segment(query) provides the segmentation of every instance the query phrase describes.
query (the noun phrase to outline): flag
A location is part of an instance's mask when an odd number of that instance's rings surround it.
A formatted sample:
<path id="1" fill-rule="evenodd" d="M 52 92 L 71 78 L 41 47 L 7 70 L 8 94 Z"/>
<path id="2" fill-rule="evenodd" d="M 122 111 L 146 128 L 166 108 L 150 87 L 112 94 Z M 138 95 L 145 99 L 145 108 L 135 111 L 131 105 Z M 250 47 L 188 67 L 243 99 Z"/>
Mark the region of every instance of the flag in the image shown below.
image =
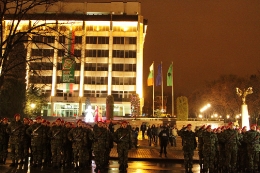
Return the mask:
<path id="1" fill-rule="evenodd" d="M 75 81 L 74 77 L 75 69 L 75 61 L 74 52 L 75 36 L 75 32 L 73 28 L 72 29 L 69 34 L 68 52 L 68 55 L 62 58 L 62 77 L 61 79 L 63 84 L 64 82 L 63 88 L 63 92 L 68 93 L 68 92 L 71 93 L 73 92 L 73 84 Z"/>
<path id="2" fill-rule="evenodd" d="M 159 64 L 158 67 L 158 72 L 156 78 L 156 86 L 160 86 L 162 83 L 162 73 L 161 75 L 162 71 L 162 64 Z"/>
<path id="3" fill-rule="evenodd" d="M 147 86 L 153 86 L 153 62 L 151 66 L 150 65 L 150 70 L 147 81 Z"/>
<path id="4" fill-rule="evenodd" d="M 173 81 L 172 70 L 172 64 L 171 64 L 168 70 L 167 75 L 167 86 L 172 86 Z"/>
<path id="5" fill-rule="evenodd" d="M 63 83 L 63 92 L 66 93 L 72 93 L 73 91 L 73 83 Z"/>

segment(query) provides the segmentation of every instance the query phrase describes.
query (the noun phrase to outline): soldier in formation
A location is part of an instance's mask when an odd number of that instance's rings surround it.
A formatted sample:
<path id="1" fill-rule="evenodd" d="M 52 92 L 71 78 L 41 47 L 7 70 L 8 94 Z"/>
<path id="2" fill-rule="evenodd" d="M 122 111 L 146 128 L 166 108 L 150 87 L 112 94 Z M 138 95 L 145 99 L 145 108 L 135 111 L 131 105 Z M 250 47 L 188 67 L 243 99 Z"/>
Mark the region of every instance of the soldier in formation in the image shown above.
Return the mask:
<path id="1" fill-rule="evenodd" d="M 188 125 L 184 127 L 179 131 L 178 130 L 178 135 L 182 138 L 182 142 L 184 155 L 184 164 L 186 173 L 192 173 L 193 162 L 194 150 L 196 149 L 197 145 L 196 137 L 194 132 L 192 130 L 192 126 L 193 125 L 189 124 Z"/>
<path id="2" fill-rule="evenodd" d="M 6 130 L 8 126 L 8 118 L 3 118 L 1 123 L 0 124 L 0 164 L 5 164 L 7 158 L 8 150 L 9 135 Z"/>
<path id="3" fill-rule="evenodd" d="M 11 150 L 10 157 L 11 155 L 12 162 L 10 166 L 13 167 L 17 165 L 21 161 L 22 157 L 22 143 L 24 139 L 24 126 L 21 120 L 20 119 L 20 114 L 15 114 L 14 117 L 14 121 L 11 122 L 7 127 L 6 132 L 9 134 L 10 138 L 10 142 L 9 142 Z"/>
<path id="4" fill-rule="evenodd" d="M 132 144 L 132 134 L 131 129 L 127 128 L 127 122 L 125 121 L 123 121 L 120 128 L 118 128 L 115 132 L 113 137 L 115 142 L 117 143 L 117 149 L 119 161 L 119 168 L 120 172 L 127 172 L 128 162 L 128 152 L 130 148 L 131 150 Z"/>

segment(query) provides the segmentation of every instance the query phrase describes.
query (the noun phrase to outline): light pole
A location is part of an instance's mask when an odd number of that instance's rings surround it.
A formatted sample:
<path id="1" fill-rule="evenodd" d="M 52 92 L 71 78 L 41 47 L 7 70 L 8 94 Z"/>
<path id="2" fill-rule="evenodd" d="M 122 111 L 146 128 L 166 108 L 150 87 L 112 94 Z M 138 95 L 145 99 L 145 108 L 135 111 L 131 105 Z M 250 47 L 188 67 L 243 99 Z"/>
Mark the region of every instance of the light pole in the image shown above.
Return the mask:
<path id="1" fill-rule="evenodd" d="M 203 107 L 200 109 L 201 114 L 202 113 L 206 111 L 207 109 L 211 107 L 211 104 L 207 103 L 209 104 L 207 104 Z M 208 117 L 205 118 L 208 120 Z"/>

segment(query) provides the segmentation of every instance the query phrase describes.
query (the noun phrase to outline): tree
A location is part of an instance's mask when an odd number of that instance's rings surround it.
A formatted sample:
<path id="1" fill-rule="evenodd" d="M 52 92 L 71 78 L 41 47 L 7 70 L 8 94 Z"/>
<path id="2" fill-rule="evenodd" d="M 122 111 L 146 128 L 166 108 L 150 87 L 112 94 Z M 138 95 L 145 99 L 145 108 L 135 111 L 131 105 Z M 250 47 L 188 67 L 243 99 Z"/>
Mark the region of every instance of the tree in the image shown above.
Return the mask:
<path id="1" fill-rule="evenodd" d="M 50 21 L 45 20 L 48 11 L 58 0 L 1 0 L 0 5 L 1 12 L 0 15 L 1 20 L 0 25 L 0 76 L 1 104 L 7 104 L 7 103 L 13 93 L 13 97 L 17 97 L 17 93 L 6 90 L 6 86 L 8 86 L 10 91 L 15 91 L 18 87 L 12 84 L 19 82 L 19 86 L 21 86 L 23 82 L 27 84 L 26 87 L 28 87 L 28 81 L 31 76 L 30 73 L 35 75 L 39 78 L 41 78 L 40 71 L 41 67 L 37 67 L 37 72 L 35 69 L 35 64 L 31 63 L 35 61 L 42 62 L 47 62 L 53 63 L 52 57 L 44 56 L 45 52 L 41 52 L 42 54 L 33 59 L 30 55 L 30 47 L 35 47 L 40 49 L 43 45 L 49 48 L 48 50 L 55 49 L 57 50 L 57 45 L 62 47 L 64 50 L 63 54 L 69 54 L 64 43 L 60 43 L 59 37 L 64 37 L 69 39 L 64 33 L 64 31 L 59 31 L 57 21 Z M 15 102 L 20 102 L 19 104 L 24 106 L 24 97 L 22 97 Z M 0 108 L 0 114 L 6 114 L 7 108 Z M 21 94 L 25 95 L 25 89 L 20 89 Z M 32 20 L 36 16 L 42 20 Z M 54 39 L 57 44 L 50 44 L 50 39 L 53 43 Z M 44 67 L 46 65 L 43 63 L 36 64 Z M 58 37 L 49 37 L 50 33 Z M 16 74 L 22 74 L 17 78 Z M 7 111 L 11 114 L 12 111 Z M 62 23 L 58 24 L 62 26 Z M 15 81 L 16 79 L 20 81 Z M 11 108 L 10 108 L 12 110 L 16 110 Z M 9 88 L 14 87 L 16 88 Z"/>
<path id="2" fill-rule="evenodd" d="M 231 119 L 235 119 L 237 115 L 241 113 L 241 106 L 242 102 L 240 97 L 237 96 L 236 91 L 236 87 L 242 89 L 246 89 L 249 87 L 253 87 L 253 94 L 247 97 L 247 104 L 249 108 L 249 115 L 258 117 L 259 113 L 259 107 L 260 99 L 259 101 L 260 92 L 259 94 L 260 88 L 260 78 L 259 74 L 257 75 L 251 75 L 249 78 L 245 77 L 239 77 L 235 75 L 222 75 L 217 79 L 212 81 L 208 81 L 205 85 L 204 90 L 196 91 L 189 97 L 189 101 L 190 105 L 189 109 L 192 114 L 196 116 L 199 114 L 199 109 L 203 107 L 203 105 L 209 103 L 212 105 L 211 110 L 211 114 L 216 113 L 220 115 L 225 119 L 228 114 Z"/>
<path id="3" fill-rule="evenodd" d="M 114 99 L 113 95 L 108 95 L 106 99 L 106 119 L 108 120 L 113 119 L 114 104 Z"/>
<path id="4" fill-rule="evenodd" d="M 132 94 L 130 98 L 131 108 L 132 117 L 136 118 L 136 117 L 140 115 L 140 99 L 138 94 L 137 93 L 133 93 L 135 94 Z"/>
<path id="5" fill-rule="evenodd" d="M 28 62 L 36 60 L 26 57 L 26 55 L 22 56 L 16 56 L 21 55 L 21 51 L 24 52 L 24 50 L 18 50 L 14 48 L 18 45 L 23 44 L 26 46 L 30 46 L 34 45 L 37 47 L 39 43 L 43 43 L 47 45 L 52 46 L 44 41 L 32 39 L 36 36 L 46 37 L 50 31 L 58 33 L 55 23 L 50 23 L 35 21 L 33 22 L 28 20 L 33 14 L 33 10 L 37 9 L 38 6 L 45 7 L 43 11 L 47 11 L 49 7 L 51 7 L 55 1 L 51 0 L 22 0 L 24 1 L 18 0 L 2 0 L 0 4 L 1 11 L 0 16 L 1 20 L 0 33 L 1 33 L 0 37 L 0 52 L 2 52 L 0 55 L 0 89 L 4 82 L 6 74 L 14 68 L 18 66 L 22 63 L 28 64 Z M 16 57 L 20 59 L 18 62 L 14 63 L 9 61 L 10 56 Z M 23 27 L 22 23 L 25 19 L 30 23 L 27 25 Z M 45 30 L 41 30 L 41 28 L 46 28 Z"/>
<path id="6" fill-rule="evenodd" d="M 47 105 L 46 97 L 42 91 L 41 88 L 38 88 L 33 85 L 31 85 L 27 91 L 26 94 L 26 102 L 24 112 L 26 116 L 31 118 L 37 116 L 42 113 L 41 112 L 42 108 Z"/>

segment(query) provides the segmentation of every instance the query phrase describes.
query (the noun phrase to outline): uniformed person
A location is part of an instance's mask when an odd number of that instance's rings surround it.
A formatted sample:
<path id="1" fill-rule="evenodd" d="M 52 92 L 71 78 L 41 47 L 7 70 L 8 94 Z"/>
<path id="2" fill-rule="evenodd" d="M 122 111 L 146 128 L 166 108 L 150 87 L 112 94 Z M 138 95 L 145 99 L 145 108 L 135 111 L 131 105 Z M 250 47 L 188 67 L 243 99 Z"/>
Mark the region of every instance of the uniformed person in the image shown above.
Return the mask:
<path id="1" fill-rule="evenodd" d="M 113 135 L 114 141 L 115 142 L 117 143 L 117 149 L 119 161 L 119 168 L 120 172 L 125 172 L 127 171 L 128 163 L 128 152 L 130 148 L 131 150 L 132 144 L 132 135 L 131 131 L 127 128 L 127 121 L 123 121 L 120 128 L 117 129 Z"/>
<path id="2" fill-rule="evenodd" d="M 202 125 L 201 127 L 195 129 L 195 135 L 198 139 L 198 151 L 199 159 L 200 169 L 203 170 L 203 163 L 204 165 L 203 159 L 204 161 L 203 152 L 203 139 L 202 135 L 205 130 L 206 125 Z"/>
<path id="3" fill-rule="evenodd" d="M 225 158 L 226 156 L 225 162 L 226 166 L 225 164 L 224 172 L 226 172 L 233 173 L 237 171 L 236 169 L 237 167 L 237 157 L 238 145 L 240 145 L 239 139 L 238 137 L 238 133 L 234 128 L 234 124 L 231 122 L 229 122 L 227 128 L 223 133 L 222 139 L 225 144 Z"/>
<path id="4" fill-rule="evenodd" d="M 105 129 L 102 121 L 98 121 L 97 124 L 93 130 L 93 142 L 92 146 L 94 154 L 96 167 L 95 170 L 95 172 L 99 172 L 97 171 L 103 172 L 106 165 L 107 165 L 106 158 L 106 152 L 109 148 L 109 134 L 106 128 Z"/>
<path id="5" fill-rule="evenodd" d="M 195 150 L 197 146 L 197 142 L 196 140 L 195 133 L 191 130 L 192 126 L 193 125 L 189 124 L 188 125 L 184 127 L 179 131 L 178 130 L 178 135 L 182 138 L 182 142 L 184 155 L 184 164 L 186 173 L 192 173 L 193 162 L 194 150 Z"/>
<path id="6" fill-rule="evenodd" d="M 29 119 L 27 118 L 23 118 L 24 130 L 24 139 L 22 143 L 22 155 L 23 153 L 22 164 L 24 161 L 27 165 L 28 161 L 29 153 L 29 149 L 31 145 L 31 140 L 30 136 L 26 134 L 26 130 L 30 127 L 29 123 Z"/>
<path id="7" fill-rule="evenodd" d="M 11 154 L 10 152 L 11 156 L 12 162 L 10 166 L 13 167 L 17 165 L 15 164 L 18 164 L 22 158 L 22 142 L 24 139 L 24 131 L 23 124 L 20 119 L 20 114 L 15 114 L 14 117 L 15 120 L 10 123 L 10 125 L 6 128 L 7 132 L 10 136 L 10 140 Z"/>
<path id="8" fill-rule="evenodd" d="M 203 143 L 203 155 L 204 159 L 203 172 L 205 173 L 210 172 L 208 173 L 213 173 L 215 172 L 214 167 L 214 163 L 216 155 L 216 151 L 218 146 L 218 139 L 216 134 L 212 132 L 211 125 L 209 125 L 206 127 L 206 131 L 204 131 L 202 135 Z"/>
<path id="9" fill-rule="evenodd" d="M 246 142 L 247 146 L 248 164 L 248 166 L 250 173 L 254 173 L 257 172 L 258 168 L 259 160 L 260 142 L 260 133 L 256 131 L 257 124 L 254 124 L 250 126 L 250 130 L 246 132 L 245 131 L 244 140 Z"/>
<path id="10" fill-rule="evenodd" d="M 82 126 L 82 121 L 80 118 L 77 122 L 77 127 L 71 129 L 68 134 L 68 138 L 72 143 L 73 152 L 74 166 L 74 170 L 77 170 L 83 168 L 84 164 L 84 159 L 85 161 L 84 154 L 84 148 L 88 142 L 87 134 L 85 130 Z"/>
<path id="11" fill-rule="evenodd" d="M 64 129 L 62 125 L 61 127 L 61 119 L 59 118 L 57 118 L 55 124 L 56 122 L 56 125 L 50 128 L 49 133 L 48 131 L 48 136 L 51 140 L 51 145 L 52 161 L 52 165 L 54 169 L 60 168 L 61 167 L 61 163 L 62 157 L 63 147 L 66 141 L 66 139 L 67 137 Z"/>
<path id="12" fill-rule="evenodd" d="M 9 135 L 6 130 L 8 126 L 8 118 L 3 118 L 2 121 L 2 123 L 0 123 L 0 164 L 5 164 L 7 157 L 8 153 L 8 149 Z"/>
<path id="13" fill-rule="evenodd" d="M 36 117 L 36 123 L 32 125 L 26 130 L 26 134 L 30 136 L 31 138 L 31 143 L 33 159 L 32 162 L 32 167 L 41 167 L 42 165 L 45 153 L 44 149 L 44 145 L 46 145 L 47 135 L 47 129 L 40 123 L 42 123 L 42 119 L 41 116 L 37 116 L 39 117 Z"/>

